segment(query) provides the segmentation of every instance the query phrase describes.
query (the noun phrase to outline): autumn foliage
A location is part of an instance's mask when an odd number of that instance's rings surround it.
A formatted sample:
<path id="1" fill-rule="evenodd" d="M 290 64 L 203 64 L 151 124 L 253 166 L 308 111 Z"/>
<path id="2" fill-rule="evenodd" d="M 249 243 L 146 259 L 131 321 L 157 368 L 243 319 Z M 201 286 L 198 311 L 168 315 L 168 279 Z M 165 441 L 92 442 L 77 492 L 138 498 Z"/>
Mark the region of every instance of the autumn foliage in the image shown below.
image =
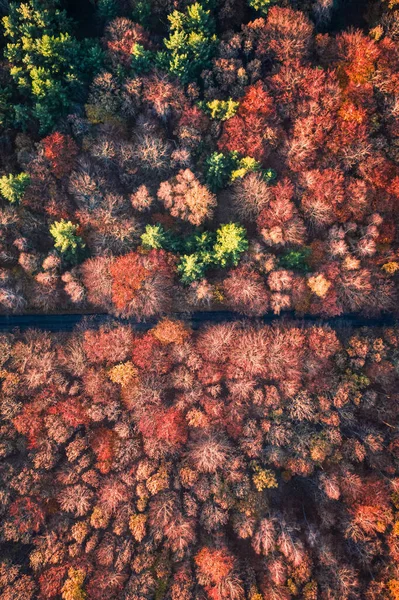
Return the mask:
<path id="1" fill-rule="evenodd" d="M 399 332 L 396 327 L 348 329 L 339 333 L 326 326 L 265 325 L 236 322 L 204 327 L 191 333 L 183 323 L 166 318 L 147 332 L 139 333 L 126 326 L 111 324 L 60 335 L 31 332 L 1 335 L 3 501 L 1 529 L 2 559 L 0 586 L 5 599 L 15 590 L 19 598 L 127 598 L 135 600 L 159 588 L 160 598 L 219 600 L 243 599 L 268 600 L 272 597 L 298 598 L 390 600 L 398 578 L 399 479 L 396 472 L 399 447 L 396 435 Z M 18 551 L 9 555 L 10 544 Z"/>
<path id="2" fill-rule="evenodd" d="M 8 333 L 0 335 L 0 600 L 399 600 L 399 329 L 397 325 L 399 277 L 399 1 L 233 0 L 186 2 L 179 0 L 93 0 L 89 2 L 0 1 L 0 311 Z M 81 324 L 71 333 L 12 329 L 7 313 L 28 314 L 34 325 L 35 314 L 81 314 Z"/>
<path id="3" fill-rule="evenodd" d="M 169 302 L 173 280 L 173 273 L 171 261 L 164 251 L 153 250 L 148 254 L 141 254 L 133 252 L 117 259 L 112 265 L 110 269 L 112 277 L 112 296 L 114 304 L 119 313 L 128 316 L 134 315 L 140 317 L 146 317 L 161 313 L 166 310 Z"/>
<path id="4" fill-rule="evenodd" d="M 91 46 L 86 55 L 96 56 L 101 66 L 56 127 L 40 140 L 18 112 L 23 109 L 15 98 L 15 130 L 0 110 L 5 140 L 0 152 L 4 166 L 0 176 L 0 310 L 4 313 L 67 311 L 101 312 L 143 319 L 172 311 L 229 310 L 248 315 L 295 313 L 326 317 L 355 313 L 367 318 L 398 311 L 398 222 L 399 174 L 397 140 L 399 132 L 396 92 L 399 82 L 397 39 L 398 10 L 395 3 L 367 1 L 353 23 L 351 9 L 328 0 L 265 2 L 223 2 L 218 7 L 154 1 L 128 9 L 128 1 L 92 2 L 96 15 L 91 24 L 100 40 L 96 53 Z M 243 250 L 234 262 L 215 260 L 214 237 L 220 227 L 232 223 L 244 233 Z M 13 95 L 8 79 L 20 72 L 11 57 L 2 63 L 5 107 Z M 5 22 L 13 30 L 20 17 L 27 28 L 32 10 Z M 42 93 L 38 69 L 32 69 L 38 94 Z M 275 285 L 282 270 L 291 284 Z M 55 241 L 52 233 L 68 223 Z M 80 252 L 69 252 L 76 242 Z"/>
<path id="5" fill-rule="evenodd" d="M 267 92 L 259 81 L 257 84 L 248 88 L 245 95 L 240 104 L 237 114 L 230 119 L 224 124 L 222 134 L 218 142 L 219 150 L 236 151 L 245 156 L 250 156 L 261 162 L 265 162 L 269 155 L 271 147 L 276 144 L 278 132 L 276 128 L 276 113 L 272 98 Z"/>

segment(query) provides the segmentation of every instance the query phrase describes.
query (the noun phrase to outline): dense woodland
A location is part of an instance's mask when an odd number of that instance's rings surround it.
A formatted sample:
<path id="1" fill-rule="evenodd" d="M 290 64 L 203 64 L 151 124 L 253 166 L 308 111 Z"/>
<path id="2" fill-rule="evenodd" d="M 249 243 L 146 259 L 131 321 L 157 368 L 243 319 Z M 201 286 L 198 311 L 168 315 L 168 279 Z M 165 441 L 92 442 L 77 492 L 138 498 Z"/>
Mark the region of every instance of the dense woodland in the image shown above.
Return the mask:
<path id="1" fill-rule="evenodd" d="M 0 0 L 0 313 L 109 313 L 107 324 L 95 327 L 89 319 L 70 334 L 31 330 L 0 334 L 0 600 L 399 600 L 399 326 L 393 326 L 399 310 L 399 0 L 25 0 Z M 193 330 L 175 314 L 219 309 L 235 311 L 238 319 Z M 332 318 L 351 314 L 369 326 L 331 328 Z M 155 323 L 144 333 L 118 316 Z M 281 315 L 267 326 L 257 316 Z"/>
<path id="2" fill-rule="evenodd" d="M 367 2 L 340 1 L 207 0 L 195 3 L 148 0 L 105 0 L 65 3 L 52 0 L 0 3 L 3 11 L 0 110 L 0 305 L 2 312 L 104 312 L 143 319 L 178 310 L 226 308 L 251 316 L 287 311 L 325 316 L 355 313 L 374 315 L 395 310 L 398 298 L 399 114 L 399 3 L 395 0 Z"/>
<path id="3" fill-rule="evenodd" d="M 3 556 L 0 578 L 1 600 L 154 600 L 347 600 L 399 599 L 399 441 L 397 430 L 399 403 L 399 328 L 366 329 L 337 333 L 327 326 L 299 327 L 287 324 L 274 327 L 238 323 L 214 325 L 193 333 L 182 322 L 165 319 L 147 333 L 138 334 L 128 326 L 119 325 L 55 335 L 36 331 L 1 336 L 2 419 L 0 452 L 3 458 L 1 496 Z"/>

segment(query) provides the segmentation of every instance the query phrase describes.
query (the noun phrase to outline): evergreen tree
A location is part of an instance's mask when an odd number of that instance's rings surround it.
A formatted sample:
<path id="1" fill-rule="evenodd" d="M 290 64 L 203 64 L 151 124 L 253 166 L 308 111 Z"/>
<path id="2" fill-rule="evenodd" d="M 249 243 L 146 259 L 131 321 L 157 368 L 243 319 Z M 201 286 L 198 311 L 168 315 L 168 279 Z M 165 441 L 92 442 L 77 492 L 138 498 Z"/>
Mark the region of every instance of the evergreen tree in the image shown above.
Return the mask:
<path id="1" fill-rule="evenodd" d="M 21 173 L 17 175 L 8 174 L 0 178 L 0 192 L 3 197 L 8 200 L 11 204 L 15 204 L 19 203 L 26 189 L 30 182 L 30 176 L 26 173 Z"/>
<path id="2" fill-rule="evenodd" d="M 50 228 L 50 232 L 54 240 L 54 246 L 61 254 L 67 262 L 77 262 L 82 255 L 85 247 L 83 240 L 77 233 L 78 226 L 69 221 L 62 220 L 54 222 Z"/>
<path id="3" fill-rule="evenodd" d="M 237 265 L 240 259 L 241 254 L 248 248 L 248 241 L 246 237 L 246 232 L 245 228 L 238 224 L 235 223 L 223 224 L 216 232 L 216 243 L 214 247 L 214 260 L 219 266 L 224 267 L 231 265 Z"/>
<path id="4" fill-rule="evenodd" d="M 102 60 L 102 53 L 98 43 L 87 40 L 79 41 L 71 34 L 72 24 L 65 11 L 60 9 L 58 0 L 30 0 L 21 4 L 12 2 L 9 7 L 8 15 L 2 18 L 7 43 L 4 53 L 10 65 L 10 73 L 15 85 L 16 99 L 13 109 L 12 119 L 17 127 L 28 129 L 32 117 L 38 124 L 40 133 L 46 133 L 52 129 L 59 117 L 67 113 L 75 102 L 84 101 L 85 85 L 100 68 Z"/>
<path id="5" fill-rule="evenodd" d="M 179 77 L 184 84 L 194 80 L 200 75 L 202 70 L 208 67 L 216 49 L 217 39 L 214 22 L 209 10 L 205 10 L 201 4 L 195 3 L 188 6 L 185 13 L 176 10 L 168 16 L 170 33 L 169 38 L 164 40 L 166 51 L 158 53 L 158 64 Z"/>

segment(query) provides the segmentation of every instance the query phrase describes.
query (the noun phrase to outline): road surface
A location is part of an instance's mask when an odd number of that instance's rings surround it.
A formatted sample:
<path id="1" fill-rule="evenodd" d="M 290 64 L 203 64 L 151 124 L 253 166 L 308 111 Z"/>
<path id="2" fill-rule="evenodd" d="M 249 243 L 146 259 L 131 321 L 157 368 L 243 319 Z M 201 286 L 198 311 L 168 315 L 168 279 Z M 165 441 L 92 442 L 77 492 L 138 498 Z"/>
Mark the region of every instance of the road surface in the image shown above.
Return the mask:
<path id="1" fill-rule="evenodd" d="M 325 318 L 310 316 L 299 317 L 292 313 L 285 313 L 279 316 L 273 315 L 266 315 L 260 318 L 253 318 L 245 317 L 231 311 L 204 311 L 191 313 L 176 313 L 168 316 L 186 321 L 195 330 L 203 324 L 210 323 L 228 322 L 240 320 L 248 320 L 256 322 L 273 323 L 290 322 L 300 325 L 316 323 L 329 325 L 333 327 L 392 326 L 399 321 L 393 316 L 389 315 L 376 318 L 369 318 L 353 315 Z M 33 328 L 50 331 L 71 331 L 80 325 L 94 327 L 98 325 L 117 321 L 124 324 L 129 324 L 139 331 L 145 331 L 152 328 L 159 320 L 153 319 L 142 322 L 133 319 L 118 319 L 110 315 L 104 314 L 27 314 L 25 315 L 0 315 L 0 331 L 9 332 L 15 329 L 23 330 Z"/>

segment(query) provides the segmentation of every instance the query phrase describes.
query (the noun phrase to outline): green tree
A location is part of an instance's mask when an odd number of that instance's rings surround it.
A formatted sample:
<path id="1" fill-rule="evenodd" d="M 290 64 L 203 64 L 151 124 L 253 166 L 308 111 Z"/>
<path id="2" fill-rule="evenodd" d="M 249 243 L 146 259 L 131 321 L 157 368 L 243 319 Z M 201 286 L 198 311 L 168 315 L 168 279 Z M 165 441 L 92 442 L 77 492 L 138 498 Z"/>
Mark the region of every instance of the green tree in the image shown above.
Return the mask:
<path id="1" fill-rule="evenodd" d="M 179 238 L 171 232 L 165 230 L 162 225 L 147 225 L 145 233 L 141 237 L 143 247 L 149 249 L 161 249 L 180 254 L 177 270 L 183 283 L 187 284 L 204 277 L 206 270 L 214 266 L 223 267 L 231 265 L 237 265 L 243 252 L 248 248 L 245 229 L 238 224 L 230 223 L 221 226 L 216 232 L 206 231 L 201 232 L 197 231 L 186 238 Z"/>
<path id="2" fill-rule="evenodd" d="M 26 129 L 32 119 L 38 122 L 40 133 L 45 133 L 52 129 L 59 117 L 67 113 L 73 104 L 84 100 L 85 87 L 91 79 L 100 69 L 102 62 L 102 52 L 98 43 L 91 40 L 79 41 L 70 34 L 72 25 L 64 10 L 59 9 L 59 0 L 28 0 L 21 3 L 11 2 L 7 16 L 3 17 L 4 32 L 7 43 L 4 53 L 10 65 L 10 75 L 14 81 L 16 97 L 13 113 L 13 121 L 16 126 Z"/>
<path id="3" fill-rule="evenodd" d="M 185 13 L 176 10 L 168 16 L 170 33 L 169 37 L 163 41 L 167 50 L 158 53 L 157 60 L 159 66 L 166 69 L 181 79 L 184 84 L 194 80 L 200 75 L 201 71 L 209 66 L 216 49 L 217 41 L 214 21 L 209 10 L 205 10 L 201 4 L 195 3 L 188 6 Z"/>
<path id="4" fill-rule="evenodd" d="M 147 50 L 140 44 L 136 43 L 132 50 L 132 58 L 131 67 L 135 74 L 138 74 L 148 72 L 153 68 L 155 59 L 155 54 L 151 50 Z"/>
<path id="5" fill-rule="evenodd" d="M 236 266 L 239 262 L 242 253 L 248 249 L 248 242 L 245 228 L 236 223 L 223 224 L 216 232 L 216 242 L 214 248 L 214 261 L 219 266 L 224 267 L 232 265 Z"/>
<path id="6" fill-rule="evenodd" d="M 214 233 L 209 231 L 205 231 L 201 233 L 197 232 L 192 235 L 187 237 L 184 241 L 184 249 L 186 253 L 195 252 L 201 254 L 204 258 L 204 262 L 211 262 L 211 258 L 205 258 L 212 253 L 216 238 Z"/>
<path id="7" fill-rule="evenodd" d="M 142 246 L 146 249 L 162 249 L 173 252 L 178 252 L 181 248 L 181 241 L 174 234 L 167 230 L 160 224 L 151 225 L 147 223 L 145 231 L 141 236 Z"/>
<path id="8" fill-rule="evenodd" d="M 7 70 L 3 64 L 0 67 L 0 128 L 5 128 L 13 125 L 13 81 L 8 70 Z"/>
<path id="9" fill-rule="evenodd" d="M 152 15 L 151 0 L 136 0 L 132 9 L 132 17 L 133 21 L 140 24 L 144 27 L 150 29 L 150 23 L 152 19 L 153 13 Z"/>
<path id="10" fill-rule="evenodd" d="M 300 271 L 307 272 L 311 271 L 308 260 L 311 254 L 311 249 L 306 246 L 298 250 L 293 250 L 280 257 L 279 261 L 279 265 L 287 269 L 291 269 Z"/>
<path id="11" fill-rule="evenodd" d="M 227 120 L 235 115 L 239 105 L 239 102 L 232 100 L 234 99 L 229 98 L 228 100 L 218 100 L 216 99 L 205 103 L 205 110 L 208 112 L 212 119 L 217 119 L 223 121 Z"/>
<path id="12" fill-rule="evenodd" d="M 205 180 L 210 189 L 214 192 L 225 187 L 230 181 L 232 170 L 235 168 L 236 162 L 230 154 L 226 154 L 215 152 L 205 160 Z"/>
<path id="13" fill-rule="evenodd" d="M 203 261 L 200 253 L 194 253 L 182 256 L 178 265 L 177 266 L 177 270 L 183 283 L 187 284 L 191 283 L 196 280 L 201 279 L 204 277 L 207 266 Z"/>
<path id="14" fill-rule="evenodd" d="M 118 6 L 116 0 L 98 0 L 96 7 L 98 17 L 103 21 L 110 21 L 118 15 Z"/>
<path id="15" fill-rule="evenodd" d="M 10 174 L 4 176 L 0 178 L 0 192 L 4 198 L 8 200 L 11 204 L 15 204 L 19 203 L 23 196 L 30 182 L 30 176 L 26 173 L 22 172 L 21 174 L 15 175 Z"/>
<path id="16" fill-rule="evenodd" d="M 278 2 L 278 0 L 248 0 L 248 5 L 263 16 L 266 16 L 269 10 L 272 6 Z"/>
<path id="17" fill-rule="evenodd" d="M 54 246 L 61 254 L 66 261 L 74 263 L 78 261 L 83 256 L 83 252 L 85 248 L 85 244 L 80 236 L 77 235 L 77 230 L 78 226 L 70 221 L 62 220 L 53 223 L 50 228 L 50 233 L 54 239 Z"/>
<path id="18" fill-rule="evenodd" d="M 268 183 L 272 182 L 276 177 L 276 172 L 272 169 L 262 169 L 261 163 L 257 161 L 253 158 L 248 156 L 242 157 L 236 152 L 230 152 L 226 154 L 215 152 L 207 158 L 205 162 L 205 179 L 210 189 L 214 192 L 237 180 L 242 178 L 247 174 L 251 172 L 260 172 L 264 180 Z"/>

